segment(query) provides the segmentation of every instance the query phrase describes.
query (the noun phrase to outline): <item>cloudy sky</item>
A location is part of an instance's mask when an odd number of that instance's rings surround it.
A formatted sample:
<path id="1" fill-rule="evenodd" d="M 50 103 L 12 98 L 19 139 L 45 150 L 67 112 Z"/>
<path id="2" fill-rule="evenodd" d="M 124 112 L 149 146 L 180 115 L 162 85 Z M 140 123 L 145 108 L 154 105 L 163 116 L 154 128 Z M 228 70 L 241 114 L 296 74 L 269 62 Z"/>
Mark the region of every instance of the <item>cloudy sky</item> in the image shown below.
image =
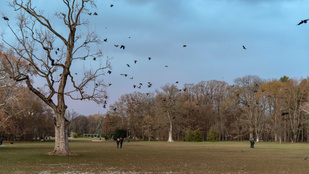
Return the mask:
<path id="1" fill-rule="evenodd" d="M 84 18 L 89 21 L 88 29 L 97 33 L 103 39 L 108 38 L 107 42 L 100 45 L 104 55 L 111 58 L 112 74 L 104 76 L 105 83 L 113 83 L 107 90 L 109 95 L 109 103 L 116 102 L 121 95 L 135 91 L 146 92 L 153 92 L 165 84 L 179 82 L 178 87 L 181 88 L 186 82 L 195 84 L 201 81 L 218 80 L 233 84 L 233 79 L 247 75 L 256 75 L 264 79 L 278 79 L 285 75 L 291 78 L 306 78 L 309 74 L 309 24 L 296 25 L 302 20 L 309 18 L 309 1 L 301 0 L 103 0 L 97 0 L 97 8 L 91 8 L 89 12 L 98 12 L 97 16 L 84 14 Z M 73 102 L 68 100 L 68 105 L 70 110 L 74 109 L 78 113 L 86 115 L 107 112 L 102 107 L 91 102 Z M 38 7 L 44 6 L 47 12 L 54 13 L 55 9 L 62 9 L 61 1 L 45 1 L 39 1 Z M 146 85 L 149 81 L 154 85 L 150 88 L 144 87 L 140 89 L 134 89 L 133 84 L 142 83 Z M 8 7 L 0 6 L 1 12 L 7 15 L 14 14 Z M 114 47 L 114 44 L 125 45 L 125 50 Z M 77 65 L 71 69 L 78 72 L 82 65 Z M 120 74 L 128 74 L 128 77 L 120 76 Z M 0 28 L 5 27 L 1 21 Z M 247 49 L 243 49 L 243 44 Z M 138 61 L 134 65 L 134 60 Z"/>

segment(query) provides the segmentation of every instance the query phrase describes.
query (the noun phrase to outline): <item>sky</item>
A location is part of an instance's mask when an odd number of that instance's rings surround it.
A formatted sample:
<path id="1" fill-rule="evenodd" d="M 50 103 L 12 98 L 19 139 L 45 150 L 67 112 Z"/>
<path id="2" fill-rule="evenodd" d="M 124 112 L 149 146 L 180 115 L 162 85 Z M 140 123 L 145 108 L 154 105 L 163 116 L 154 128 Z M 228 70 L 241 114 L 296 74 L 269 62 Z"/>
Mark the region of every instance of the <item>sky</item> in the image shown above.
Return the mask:
<path id="1" fill-rule="evenodd" d="M 166 84 L 174 84 L 178 81 L 177 87 L 182 88 L 184 84 L 196 84 L 202 81 L 217 80 L 233 84 L 234 79 L 248 75 L 256 75 L 265 80 L 278 79 L 285 75 L 291 78 L 306 78 L 309 74 L 309 24 L 296 25 L 302 20 L 309 18 L 309 1 L 301 0 L 103 0 L 96 0 L 97 8 L 90 8 L 89 12 L 97 12 L 98 16 L 84 14 L 83 19 L 88 20 L 87 30 L 96 32 L 102 40 L 107 37 L 107 41 L 96 47 L 102 49 L 104 57 L 109 57 L 112 68 L 110 75 L 106 74 L 103 78 L 106 84 L 111 83 L 107 90 L 109 98 L 108 103 L 113 104 L 121 95 L 136 92 L 153 92 Z M 108 110 L 93 102 L 72 101 L 67 99 L 68 109 L 84 115 L 88 115 L 106 112 Z M 61 0 L 49 1 L 45 0 L 33 1 L 38 7 L 42 7 L 45 12 L 59 30 L 66 31 L 65 27 L 61 27 L 59 21 L 53 20 L 55 11 L 64 9 Z M 17 14 L 7 6 L 0 6 L 1 15 L 13 16 Z M 76 63 L 70 70 L 79 72 L 84 65 Z M 0 20 L 0 29 L 7 33 L 4 21 Z M 145 85 L 140 89 L 133 88 L 133 84 L 143 83 Z M 116 48 L 113 44 L 125 45 L 125 49 Z M 148 82 L 152 83 L 152 88 L 144 87 Z M 120 75 L 120 74 L 128 74 L 128 78 Z M 97 66 L 93 62 L 91 66 Z M 133 60 L 137 60 L 136 65 Z"/>

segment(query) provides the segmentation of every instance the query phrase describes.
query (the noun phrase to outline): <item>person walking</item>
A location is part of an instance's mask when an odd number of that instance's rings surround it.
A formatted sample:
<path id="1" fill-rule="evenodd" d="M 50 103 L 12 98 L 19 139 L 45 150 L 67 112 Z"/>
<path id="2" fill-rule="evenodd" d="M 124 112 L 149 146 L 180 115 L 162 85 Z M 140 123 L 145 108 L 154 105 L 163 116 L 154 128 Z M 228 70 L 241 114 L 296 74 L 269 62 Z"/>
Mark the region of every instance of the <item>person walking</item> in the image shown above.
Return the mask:
<path id="1" fill-rule="evenodd" d="M 122 148 L 123 140 L 123 138 L 120 138 L 120 148 Z"/>
<path id="2" fill-rule="evenodd" d="M 118 137 L 116 141 L 117 141 L 117 148 L 119 148 L 120 139 Z"/>
<path id="3" fill-rule="evenodd" d="M 250 148 L 254 148 L 254 146 L 255 142 L 253 137 L 251 138 L 250 139 Z"/>

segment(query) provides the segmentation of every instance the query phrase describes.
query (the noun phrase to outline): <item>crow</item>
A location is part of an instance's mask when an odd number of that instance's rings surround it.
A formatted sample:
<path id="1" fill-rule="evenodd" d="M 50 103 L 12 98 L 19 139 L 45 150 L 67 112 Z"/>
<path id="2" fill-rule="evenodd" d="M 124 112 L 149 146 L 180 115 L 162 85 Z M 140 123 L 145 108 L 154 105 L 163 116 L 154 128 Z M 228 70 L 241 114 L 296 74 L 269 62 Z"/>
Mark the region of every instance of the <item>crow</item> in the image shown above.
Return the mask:
<path id="1" fill-rule="evenodd" d="M 165 65 L 165 67 L 168 67 L 168 65 Z"/>
<path id="2" fill-rule="evenodd" d="M 137 62 L 137 60 L 134 60 L 135 65 Z"/>
<path id="3" fill-rule="evenodd" d="M 88 15 L 92 15 L 92 13 L 88 13 Z"/>
<path id="4" fill-rule="evenodd" d="M 187 47 L 187 45 L 183 45 L 183 47 Z"/>
<path id="5" fill-rule="evenodd" d="M 7 17 L 3 16 L 2 18 L 7 21 L 9 21 L 9 19 Z"/>
<path id="6" fill-rule="evenodd" d="M 56 56 L 58 52 L 56 50 L 55 52 Z"/>
<path id="7" fill-rule="evenodd" d="M 57 52 L 58 51 L 61 49 L 57 48 Z"/>
<path id="8" fill-rule="evenodd" d="M 77 73 L 74 74 L 77 75 Z"/>
<path id="9" fill-rule="evenodd" d="M 97 12 L 94 12 L 93 16 L 94 15 L 98 15 Z"/>
<path id="10" fill-rule="evenodd" d="M 177 84 L 180 82 L 176 81 L 176 85 Z"/>
<path id="11" fill-rule="evenodd" d="M 115 111 L 118 109 L 116 108 L 112 109 Z"/>
<path id="12" fill-rule="evenodd" d="M 109 83 L 109 87 L 110 86 L 113 84 Z"/>
<path id="13" fill-rule="evenodd" d="M 120 45 L 116 45 L 114 44 L 115 47 L 118 47 Z"/>
<path id="14" fill-rule="evenodd" d="M 111 4 L 110 7 L 113 7 L 115 5 Z"/>
<path id="15" fill-rule="evenodd" d="M 93 60 L 96 60 L 96 57 L 94 57 Z"/>
<path id="16" fill-rule="evenodd" d="M 111 71 L 110 70 L 106 73 L 111 74 Z"/>
<path id="17" fill-rule="evenodd" d="M 106 39 L 105 37 L 104 42 L 107 42 L 107 38 Z"/>
<path id="18" fill-rule="evenodd" d="M 104 103 L 103 108 L 106 108 L 106 105 Z"/>
<path id="19" fill-rule="evenodd" d="M 304 19 L 306 20 L 300 20 L 302 21 L 297 24 L 300 25 L 304 23 L 308 23 L 307 22 L 309 19 Z"/>
<path id="20" fill-rule="evenodd" d="M 122 45 L 121 44 L 120 49 L 124 49 L 123 50 L 126 48 L 124 47 L 126 46 Z"/>
<path id="21" fill-rule="evenodd" d="M 131 66 L 129 64 L 125 64 L 129 67 Z"/>
<path id="22" fill-rule="evenodd" d="M 247 49 L 243 44 L 242 48 L 246 50 Z"/>
<path id="23" fill-rule="evenodd" d="M 151 57 L 148 57 L 149 60 L 151 60 Z"/>
<path id="24" fill-rule="evenodd" d="M 133 85 L 133 88 L 136 88 L 136 85 Z"/>

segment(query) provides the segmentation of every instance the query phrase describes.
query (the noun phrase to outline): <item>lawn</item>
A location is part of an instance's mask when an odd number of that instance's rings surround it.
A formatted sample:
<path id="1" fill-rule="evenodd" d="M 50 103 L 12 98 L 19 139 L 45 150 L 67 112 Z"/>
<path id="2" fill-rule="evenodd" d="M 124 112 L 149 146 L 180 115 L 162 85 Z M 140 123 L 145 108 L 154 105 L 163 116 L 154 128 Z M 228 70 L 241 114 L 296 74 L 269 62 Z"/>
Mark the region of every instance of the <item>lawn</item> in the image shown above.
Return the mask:
<path id="1" fill-rule="evenodd" d="M 218 142 L 214 143 L 208 142 L 197 143 L 179 142 L 170 143 L 164 142 L 134 142 L 124 143 L 123 149 L 116 149 L 116 142 L 94 142 L 89 139 L 79 139 L 70 141 L 70 150 L 79 155 L 66 157 L 50 156 L 46 155 L 47 152 L 52 151 L 54 142 L 15 142 L 13 145 L 6 142 L 0 148 L 0 173 L 40 173 L 44 174 L 53 173 L 122 173 L 218 173 L 308 173 L 309 169 L 309 160 L 304 160 L 305 156 L 309 156 L 309 144 L 299 143 L 292 144 L 288 143 L 284 144 L 270 143 L 256 143 L 254 150 L 249 148 L 249 142 Z"/>

